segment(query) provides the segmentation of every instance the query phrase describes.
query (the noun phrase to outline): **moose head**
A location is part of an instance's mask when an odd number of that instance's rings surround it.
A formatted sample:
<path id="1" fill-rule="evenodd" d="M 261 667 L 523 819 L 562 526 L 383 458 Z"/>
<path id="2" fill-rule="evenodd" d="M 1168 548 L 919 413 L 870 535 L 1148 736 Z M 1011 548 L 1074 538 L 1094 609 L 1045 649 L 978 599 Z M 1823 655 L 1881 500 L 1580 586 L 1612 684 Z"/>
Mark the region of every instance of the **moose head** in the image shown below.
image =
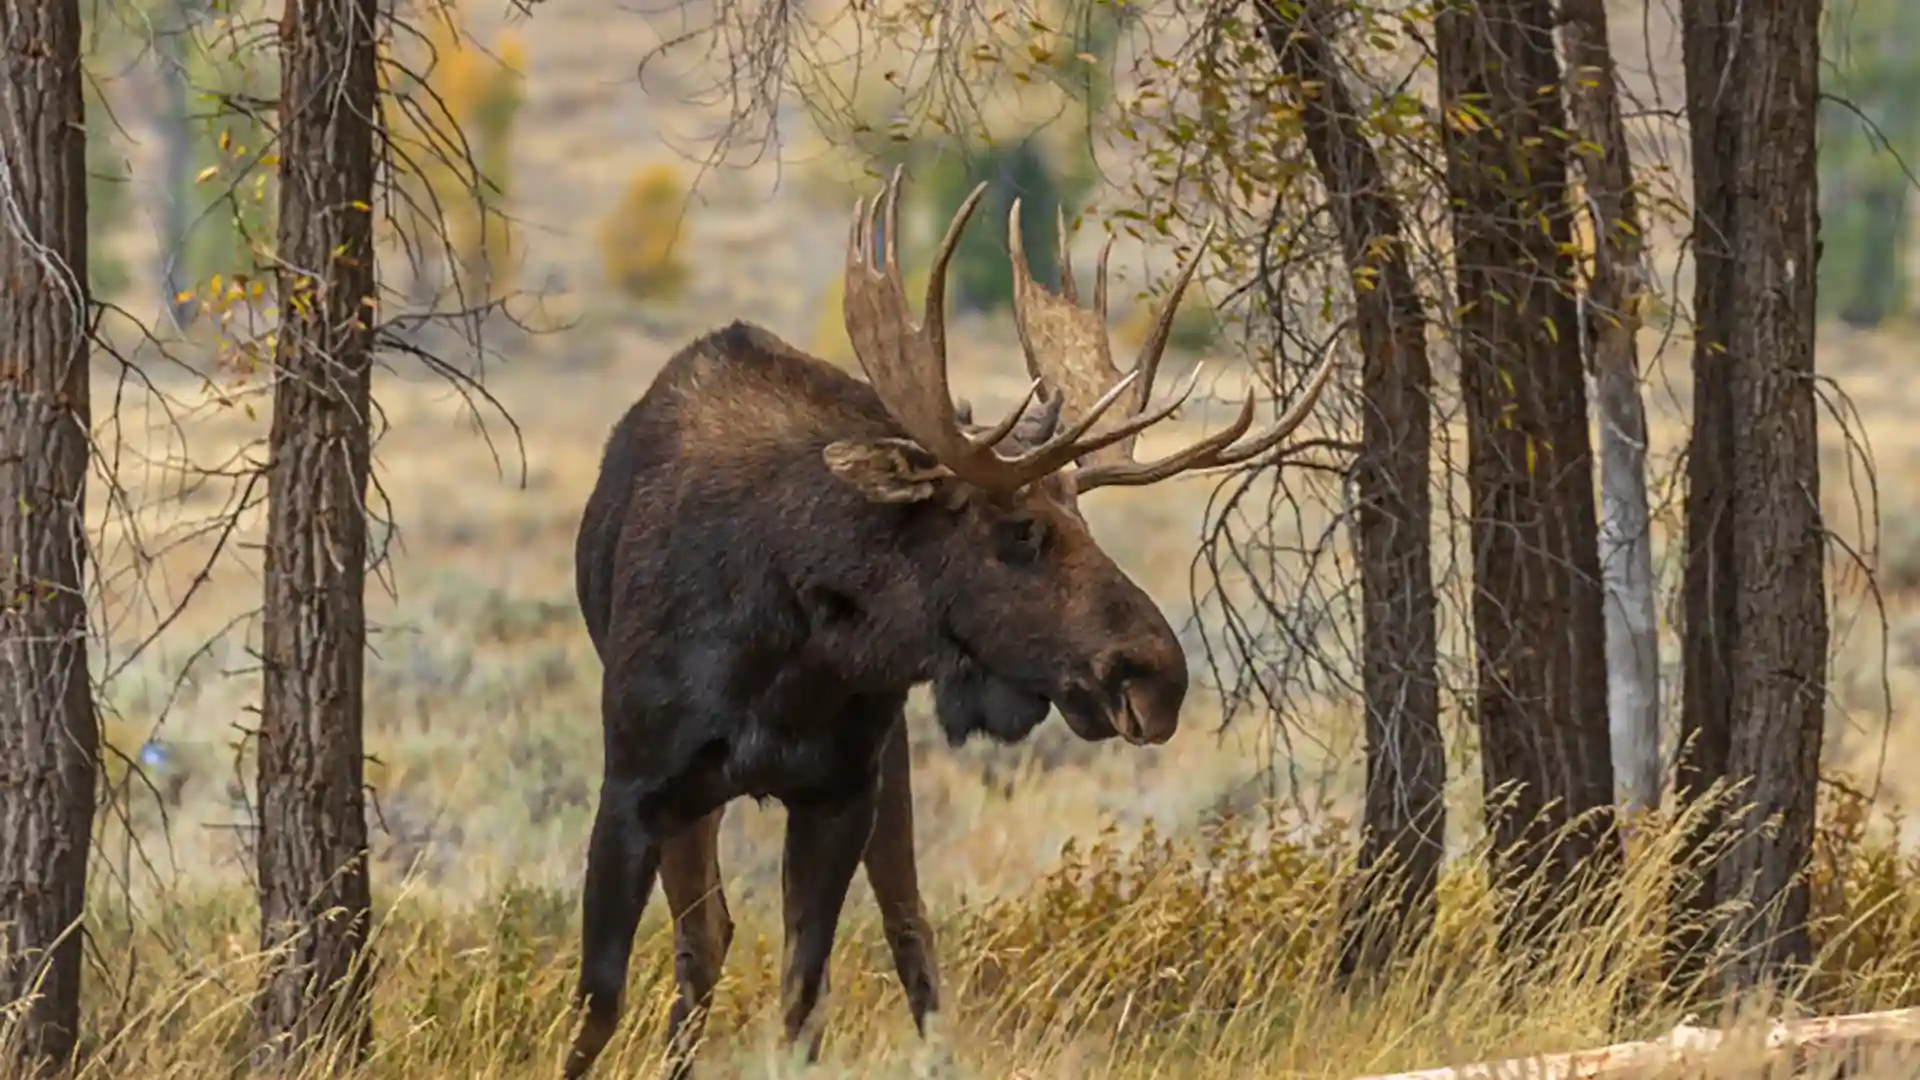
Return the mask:
<path id="1" fill-rule="evenodd" d="M 1176 452 L 1143 462 L 1134 455 L 1139 434 L 1172 416 L 1198 385 L 1199 367 L 1165 404 L 1150 408 L 1154 384 L 1178 303 L 1205 250 L 1205 239 L 1180 268 L 1130 373 L 1117 370 L 1106 330 L 1108 243 L 1100 253 L 1090 308 L 1081 306 L 1060 217 L 1060 292 L 1034 281 L 1021 242 L 1017 198 L 1008 218 L 1016 326 L 1031 383 L 1018 407 L 994 424 L 974 424 L 970 407 L 949 397 L 944 299 L 947 264 L 987 185 L 978 185 L 952 218 L 929 271 L 921 324 L 912 318 L 898 262 L 899 169 L 880 198 L 856 204 L 846 254 L 844 319 L 854 352 L 876 395 L 904 434 L 835 439 L 822 452 L 829 471 L 872 503 L 897 505 L 910 511 L 901 527 L 907 557 L 941 641 L 934 667 L 935 702 L 950 741 L 979 730 L 1006 742 L 1024 737 L 1055 705 L 1076 735 L 1094 741 L 1118 736 L 1136 744 L 1162 744 L 1174 734 L 1188 686 L 1187 658 L 1164 614 L 1096 542 L 1079 507 L 1080 496 L 1102 487 L 1146 485 L 1192 471 L 1240 464 L 1275 450 L 1305 420 L 1334 369 L 1332 344 L 1297 401 L 1275 424 L 1242 443 L 1254 423 L 1256 401 L 1251 392 L 1233 424 Z M 873 226 L 884 213 L 883 251 L 875 252 Z"/>

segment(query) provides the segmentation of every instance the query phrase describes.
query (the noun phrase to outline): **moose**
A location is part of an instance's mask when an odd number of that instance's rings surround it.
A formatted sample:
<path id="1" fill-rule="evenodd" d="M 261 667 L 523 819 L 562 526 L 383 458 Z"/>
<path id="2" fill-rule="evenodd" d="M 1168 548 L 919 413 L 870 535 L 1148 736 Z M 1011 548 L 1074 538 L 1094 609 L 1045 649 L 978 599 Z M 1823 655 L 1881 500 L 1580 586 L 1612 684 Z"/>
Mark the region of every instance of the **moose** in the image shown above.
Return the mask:
<path id="1" fill-rule="evenodd" d="M 563 1075 L 585 1076 L 615 1031 L 636 928 L 658 877 L 674 920 L 676 996 L 667 1027 L 670 1076 L 684 1079 L 733 934 L 716 855 L 723 809 L 738 796 L 780 800 L 788 812 L 783 857 L 782 1041 L 817 1060 L 836 927 L 856 868 L 864 865 L 916 1028 L 924 1036 L 940 1001 L 934 944 L 919 896 L 904 704 L 911 686 L 931 684 L 938 726 L 956 746 L 976 734 L 1010 744 L 1025 739 L 1056 708 L 1078 738 L 1157 746 L 1174 736 L 1189 680 L 1186 656 L 1165 615 L 1094 541 L 1076 500 L 1098 487 L 1152 484 L 1187 471 L 1243 463 L 1275 450 L 1305 420 L 1334 368 L 1332 344 L 1294 406 L 1252 439 L 1253 395 L 1230 426 L 1159 459 L 1136 460 L 1137 435 L 1171 416 L 1193 391 L 1199 370 L 1167 404 L 1149 409 L 1154 380 L 1179 300 L 1205 246 L 1181 266 L 1131 373 L 1120 375 L 1105 332 L 1107 246 L 1101 253 L 1090 309 L 1081 307 L 1063 242 L 1058 293 L 1032 280 L 1013 203 L 1008 225 L 1017 330 L 1032 381 L 1019 405 L 990 426 L 949 395 L 943 298 L 948 261 L 987 185 L 979 184 L 954 214 L 930 268 L 921 326 L 913 322 L 898 262 L 899 169 L 878 198 L 856 201 L 845 265 L 844 322 L 865 382 L 745 321 L 711 332 L 676 352 L 610 434 L 576 540 L 577 599 L 602 668 L 604 774 L 586 859 L 577 1006 L 584 1012 Z"/>

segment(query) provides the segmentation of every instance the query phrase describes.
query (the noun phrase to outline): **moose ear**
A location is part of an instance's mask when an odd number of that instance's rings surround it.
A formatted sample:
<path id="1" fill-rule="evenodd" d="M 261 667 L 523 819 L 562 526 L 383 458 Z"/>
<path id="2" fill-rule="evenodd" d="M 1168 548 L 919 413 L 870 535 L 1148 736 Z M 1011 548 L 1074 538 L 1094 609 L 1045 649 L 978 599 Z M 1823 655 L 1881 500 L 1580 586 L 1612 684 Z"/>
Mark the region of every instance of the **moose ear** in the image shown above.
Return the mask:
<path id="1" fill-rule="evenodd" d="M 873 440 L 832 442 L 823 449 L 822 456 L 830 472 L 859 491 L 868 500 L 879 503 L 904 504 L 933 499 L 953 475 L 916 442 L 900 438 L 882 438 Z"/>

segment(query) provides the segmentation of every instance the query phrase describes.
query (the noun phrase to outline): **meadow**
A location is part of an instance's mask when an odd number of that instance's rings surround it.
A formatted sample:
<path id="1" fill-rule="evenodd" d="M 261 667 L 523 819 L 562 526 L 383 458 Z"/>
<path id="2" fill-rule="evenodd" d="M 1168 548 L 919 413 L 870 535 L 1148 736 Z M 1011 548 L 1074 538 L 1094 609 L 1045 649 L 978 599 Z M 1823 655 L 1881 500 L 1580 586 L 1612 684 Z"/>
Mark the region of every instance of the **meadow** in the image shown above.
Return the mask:
<path id="1" fill-rule="evenodd" d="M 525 44 L 527 91 L 514 211 L 529 239 L 526 279 L 546 293 L 536 335 L 496 326 L 484 384 L 497 409 L 404 364 L 375 380 L 384 426 L 375 458 L 388 552 L 372 591 L 367 727 L 379 928 L 374 1077 L 516 1078 L 557 1075 L 576 960 L 577 890 L 598 780 L 598 667 L 573 602 L 572 539 L 606 431 L 682 342 L 739 316 L 808 346 L 817 340 L 844 225 L 773 163 L 711 172 L 688 207 L 689 294 L 669 307 L 632 306 L 602 284 L 592 229 L 635 171 L 712 128 L 713 118 L 633 79 L 632 60 L 658 37 L 639 15 L 556 0 L 512 27 Z M 1362 772 L 1356 697 L 1335 674 L 1301 675 L 1282 641 L 1225 687 L 1306 679 L 1277 709 L 1198 685 L 1176 740 L 1156 750 L 1081 745 L 1055 720 L 1022 747 L 944 746 L 918 693 L 911 708 L 921 875 L 937 930 L 947 1011 L 936 1039 L 916 1040 L 862 881 L 856 881 L 835 962 L 825 1076 L 1341 1077 L 1586 1045 L 1667 1030 L 1681 1017 L 1660 1001 L 1621 1006 L 1622 989 L 1657 956 L 1667 866 L 1660 829 L 1645 831 L 1603 923 L 1547 963 L 1517 967 L 1493 949 L 1489 897 L 1476 872 L 1478 772 L 1461 710 L 1450 710 L 1453 861 L 1435 939 L 1382 983 L 1347 994 L 1333 990 L 1335 921 Z M 99 830 L 90 1013 L 97 1046 L 87 1076 L 223 1076 L 242 1057 L 258 921 L 247 889 L 250 767 L 244 735 L 258 691 L 247 649 L 264 514 L 226 470 L 260 452 L 269 404 L 241 375 L 151 370 L 144 390 L 102 360 L 95 392 L 105 459 L 92 501 L 101 524 L 99 654 L 114 806 Z M 1823 496 L 1835 529 L 1833 702 L 1816 889 L 1823 968 L 1809 1003 L 1839 1010 L 1920 1003 L 1920 861 L 1899 826 L 1920 787 L 1920 732 L 1901 709 L 1920 670 L 1920 430 L 1909 422 L 1920 396 L 1908 332 L 1824 332 L 1820 367 L 1855 404 L 1847 428 L 1873 451 L 1877 524 L 1841 423 L 1828 424 Z M 727 814 L 720 859 L 740 930 L 709 1030 L 708 1074 L 790 1075 L 765 1029 L 777 990 L 780 808 L 741 803 Z M 1201 653 L 1194 563 L 1218 481 L 1201 477 L 1089 499 L 1094 531 Z M 625 1024 L 594 1075 L 636 1075 L 657 1055 L 673 978 L 664 906 L 656 900 L 642 930 Z M 1003 318 L 965 321 L 953 342 L 956 389 L 988 412 L 1020 391 L 1018 345 Z M 1671 479 L 1685 432 L 1687 341 L 1647 331 L 1658 475 Z M 1336 517 L 1337 484 L 1275 526 L 1277 547 L 1309 547 Z M 1677 577 L 1677 486 L 1659 483 L 1658 556 L 1664 583 Z M 1338 578 L 1347 559 L 1339 543 L 1320 562 L 1274 553 L 1273 581 Z M 1149 439 L 1171 443 L 1224 419 L 1208 406 Z M 1114 270 L 1136 284 L 1148 255 L 1123 244 Z M 1844 549 L 1877 568 L 1882 610 Z M 1211 394 L 1230 403 L 1242 374 L 1227 366 Z M 137 261 L 151 239 L 135 229 L 115 243 Z M 1441 537 L 1459 573 L 1469 565 L 1455 531 Z M 1328 408 L 1327 431 L 1352 421 L 1351 402 Z M 1676 647 L 1669 603 L 1662 642 Z"/>

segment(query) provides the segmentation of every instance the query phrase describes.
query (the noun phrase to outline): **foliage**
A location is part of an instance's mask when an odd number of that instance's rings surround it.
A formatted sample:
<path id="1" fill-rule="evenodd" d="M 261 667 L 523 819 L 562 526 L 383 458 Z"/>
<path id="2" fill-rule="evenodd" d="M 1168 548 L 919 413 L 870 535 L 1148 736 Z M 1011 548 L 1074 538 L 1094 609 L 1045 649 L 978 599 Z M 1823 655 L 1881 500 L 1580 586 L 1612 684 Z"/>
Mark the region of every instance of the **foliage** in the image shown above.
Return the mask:
<path id="1" fill-rule="evenodd" d="M 1354 874 L 1341 822 L 1310 830 L 1274 806 L 1262 814 L 1219 823 L 1188 839 L 1146 834 L 1129 846 L 1111 832 L 1063 852 L 1060 866 L 1026 893 L 945 914 L 937 930 L 958 1075 L 1148 1076 L 1349 1075 L 1556 1049 L 1657 1032 L 1677 1021 L 1677 1004 L 1621 991 L 1654 972 L 1674 845 L 1657 823 L 1637 835 L 1626 869 L 1607 891 L 1605 923 L 1555 957 L 1504 961 L 1494 945 L 1487 884 L 1470 856 L 1445 872 L 1434 941 L 1404 958 L 1379 984 L 1332 992 L 1338 905 Z M 547 1076 L 566 1038 L 578 911 L 567 893 L 510 880 L 477 909 L 447 910 L 413 888 L 389 890 L 378 943 L 388 961 L 376 995 L 382 1050 L 366 1077 Z M 90 982 L 90 1025 L 111 1036 L 79 1077 L 221 1075 L 239 1061 L 253 1030 L 247 1008 L 235 1008 L 251 985 L 256 916 L 242 896 L 171 896 L 163 920 L 133 919 L 116 899 L 97 902 L 105 975 Z M 1914 1005 L 1920 993 L 1920 858 L 1900 851 L 1897 836 L 1876 833 L 1859 804 L 1839 795 L 1826 804 L 1814 870 L 1821 964 L 1813 1002 L 1831 1010 Z M 836 955 L 828 1056 L 861 1075 L 910 1076 L 917 1045 L 870 909 L 853 905 Z M 778 991 L 779 929 L 760 901 L 734 908 L 739 928 L 708 1030 L 708 1055 L 736 1054 L 752 1075 Z M 636 946 L 626 1019 L 604 1065 L 611 1076 L 641 1071 L 657 1052 L 673 983 L 671 934 L 657 905 Z"/>
<path id="2" fill-rule="evenodd" d="M 1914 196 L 1913 163 L 1920 158 L 1920 63 L 1914 59 L 1920 46 L 1920 10 L 1902 0 L 1860 0 L 1828 13 L 1846 46 L 1838 51 L 1827 98 L 1821 102 L 1820 182 L 1823 253 L 1817 298 L 1823 313 L 1858 327 L 1871 327 L 1907 310 L 1909 287 L 1906 260 L 1912 223 L 1909 207 Z"/>
<path id="3" fill-rule="evenodd" d="M 491 43 L 474 42 L 455 0 L 431 0 L 421 18 L 422 58 L 402 69 L 394 60 L 392 47 L 383 44 L 386 120 L 394 156 L 396 206 L 383 226 L 389 242 L 402 244 L 413 273 L 409 290 L 414 300 L 426 303 L 450 274 L 463 308 L 499 300 L 511 290 L 517 272 L 518 236 L 504 208 L 512 193 L 512 161 L 515 124 L 525 99 L 525 49 L 517 36 L 505 30 Z"/>
<path id="4" fill-rule="evenodd" d="M 682 253 L 686 250 L 685 213 L 687 190 L 678 171 L 671 163 L 659 162 L 640 168 L 631 178 L 618 203 L 602 221 L 598 237 L 604 271 L 609 282 L 626 295 L 635 299 L 671 300 L 679 296 L 689 277 Z"/>
<path id="5" fill-rule="evenodd" d="M 270 267 L 278 212 L 277 155 L 272 149 L 271 121 L 259 104 L 277 101 L 279 74 L 274 51 L 250 47 L 216 27 L 205 37 L 196 34 L 184 49 L 190 92 L 187 123 L 194 140 L 193 188 L 188 200 L 189 236 L 180 257 L 186 280 L 204 285 L 216 275 L 258 277 Z"/>

